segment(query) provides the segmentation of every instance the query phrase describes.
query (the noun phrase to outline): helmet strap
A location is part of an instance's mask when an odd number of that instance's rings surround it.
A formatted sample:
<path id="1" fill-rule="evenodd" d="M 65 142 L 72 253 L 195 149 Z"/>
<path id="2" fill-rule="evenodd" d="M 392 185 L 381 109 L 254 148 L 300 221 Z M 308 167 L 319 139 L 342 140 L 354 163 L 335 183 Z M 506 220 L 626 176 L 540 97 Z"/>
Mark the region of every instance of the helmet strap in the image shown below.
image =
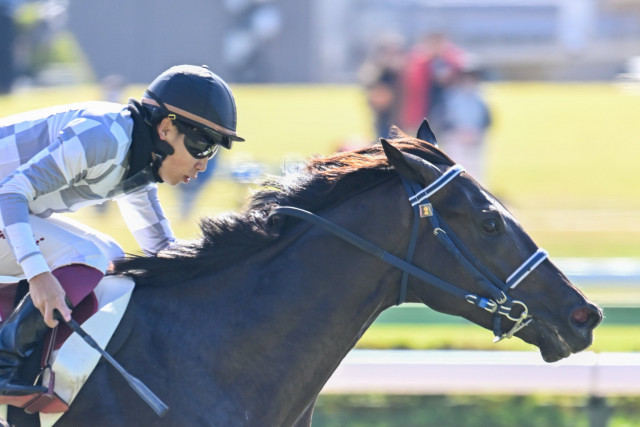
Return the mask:
<path id="1" fill-rule="evenodd" d="M 157 126 L 153 126 L 152 123 L 158 123 L 153 118 L 153 114 L 159 113 L 157 108 L 151 109 L 132 98 L 128 101 L 128 108 L 134 123 L 130 151 L 130 156 L 127 174 L 124 179 L 132 177 L 146 167 L 150 168 L 154 177 L 157 182 L 162 182 L 158 173 L 159 167 L 166 156 L 173 153 L 173 149 L 166 141 L 162 141 L 158 135 Z"/>
<path id="2" fill-rule="evenodd" d="M 147 90 L 145 93 L 151 98 L 157 102 L 160 107 L 158 108 L 151 107 L 146 109 L 151 113 L 145 118 L 146 123 L 152 128 L 152 137 L 154 146 L 153 151 L 160 156 L 163 161 L 165 157 L 174 153 L 174 149 L 165 141 L 158 136 L 157 125 L 163 118 L 168 116 L 170 112 L 159 98 L 151 91 Z"/>

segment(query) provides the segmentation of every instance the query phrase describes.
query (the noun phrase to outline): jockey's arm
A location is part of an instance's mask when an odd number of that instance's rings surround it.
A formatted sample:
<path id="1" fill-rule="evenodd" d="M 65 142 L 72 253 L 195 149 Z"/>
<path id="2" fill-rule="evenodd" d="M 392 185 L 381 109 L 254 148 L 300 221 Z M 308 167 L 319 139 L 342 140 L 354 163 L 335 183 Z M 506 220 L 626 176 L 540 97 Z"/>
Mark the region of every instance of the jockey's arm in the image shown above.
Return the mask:
<path id="1" fill-rule="evenodd" d="M 157 184 L 152 184 L 121 197 L 117 199 L 117 203 L 122 216 L 128 228 L 146 255 L 153 255 L 164 249 L 166 249 L 175 241 L 175 237 L 170 225 L 169 221 L 166 217 L 158 198 L 157 189 Z"/>
<path id="2" fill-rule="evenodd" d="M 70 310 L 65 302 L 65 294 L 59 282 L 54 276 L 34 237 L 34 233 L 29 220 L 30 204 L 39 197 L 59 191 L 72 183 L 76 177 L 86 175 L 90 169 L 84 152 L 75 145 L 64 142 L 64 132 L 60 132 L 56 143 L 48 146 L 5 178 L 0 184 L 0 228 L 6 236 L 17 261 L 30 285 L 29 289 L 34 305 L 41 311 L 48 326 L 53 327 L 58 323 L 53 317 L 53 310 L 58 309 L 65 319 L 70 319 Z M 74 126 L 92 124 L 84 119 L 73 122 Z M 63 129 L 74 135 L 78 132 L 71 131 L 72 124 Z M 104 132 L 98 124 L 91 127 L 98 132 Z M 95 137 L 95 133 L 91 134 L 87 132 L 88 137 Z"/>
<path id="3" fill-rule="evenodd" d="M 29 289 L 34 305 L 42 312 L 46 324 L 50 327 L 55 327 L 58 323 L 53 317 L 53 311 L 57 308 L 66 320 L 70 319 L 71 312 L 65 301 L 65 293 L 57 279 L 52 274 L 33 237 L 33 233 L 28 219 L 29 211 L 27 202 L 24 196 L 8 193 L 0 193 L 0 229 L 4 230 L 10 242 L 17 260 L 19 260 L 25 275 L 29 282 Z"/>

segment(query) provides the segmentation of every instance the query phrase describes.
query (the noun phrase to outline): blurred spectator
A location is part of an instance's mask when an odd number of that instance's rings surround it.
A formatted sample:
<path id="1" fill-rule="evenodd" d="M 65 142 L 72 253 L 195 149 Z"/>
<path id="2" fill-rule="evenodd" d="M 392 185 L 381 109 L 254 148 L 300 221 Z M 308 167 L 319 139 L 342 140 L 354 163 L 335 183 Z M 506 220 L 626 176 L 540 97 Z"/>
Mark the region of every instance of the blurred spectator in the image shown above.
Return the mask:
<path id="1" fill-rule="evenodd" d="M 364 63 L 359 71 L 359 80 L 365 89 L 368 103 L 374 115 L 375 130 L 377 137 L 388 137 L 390 125 L 398 125 L 401 90 L 401 77 L 404 64 L 404 45 L 402 37 L 396 34 L 387 34 L 378 41 L 370 57 Z"/>
<path id="2" fill-rule="evenodd" d="M 442 149 L 458 163 L 465 167 L 468 172 L 480 183 L 485 183 L 486 133 L 491 124 L 492 119 L 490 110 L 480 90 L 479 84 L 482 79 L 482 70 L 474 63 L 470 62 L 461 71 L 450 88 L 446 92 L 444 103 L 444 113 L 443 118 L 444 130 L 440 139 L 442 143 Z"/>
<path id="3" fill-rule="evenodd" d="M 445 92 L 455 79 L 462 67 L 464 60 L 464 52 L 458 47 L 446 38 L 444 34 L 437 32 L 427 34 L 412 48 L 408 58 L 402 84 L 403 88 L 402 127 L 408 133 L 412 135 L 424 118 L 428 119 L 431 126 L 437 137 L 442 130 Z"/>
<path id="4" fill-rule="evenodd" d="M 16 0 L 0 0 L 0 94 L 5 94 L 10 92 L 15 75 L 14 56 L 14 47 L 16 32 L 15 15 L 15 11 L 18 1 Z"/>
<path id="5" fill-rule="evenodd" d="M 7 0 L 15 5 L 13 55 L 14 87 L 23 87 L 35 84 L 40 85 L 72 84 L 78 82 L 78 74 L 72 63 L 76 54 L 75 50 L 68 43 L 73 41 L 71 35 L 66 30 L 69 0 Z"/>

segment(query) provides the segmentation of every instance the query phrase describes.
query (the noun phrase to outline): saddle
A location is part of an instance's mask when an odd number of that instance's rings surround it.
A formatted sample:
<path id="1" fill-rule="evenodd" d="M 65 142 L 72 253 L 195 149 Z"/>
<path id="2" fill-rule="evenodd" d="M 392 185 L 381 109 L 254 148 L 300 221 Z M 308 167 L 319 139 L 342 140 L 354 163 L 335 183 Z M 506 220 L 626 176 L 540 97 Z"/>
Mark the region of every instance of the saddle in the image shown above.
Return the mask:
<path id="1" fill-rule="evenodd" d="M 48 334 L 40 351 L 35 351 L 25 363 L 23 371 L 24 378 L 35 378 L 33 382 L 47 387 L 47 392 L 27 398 L 20 397 L 11 405 L 21 407 L 29 414 L 39 413 L 41 426 L 51 426 L 68 410 L 69 406 L 101 358 L 100 354 L 64 325 L 60 325 Z M 117 276 L 106 276 L 98 284 L 92 293 L 73 309 L 73 316 L 76 321 L 82 324 L 83 328 L 102 348 L 106 347 L 125 314 L 134 285 L 133 279 Z M 6 418 L 7 409 L 6 405 L 0 405 L 0 417 Z M 5 289 L 0 289 L 1 294 Z"/>

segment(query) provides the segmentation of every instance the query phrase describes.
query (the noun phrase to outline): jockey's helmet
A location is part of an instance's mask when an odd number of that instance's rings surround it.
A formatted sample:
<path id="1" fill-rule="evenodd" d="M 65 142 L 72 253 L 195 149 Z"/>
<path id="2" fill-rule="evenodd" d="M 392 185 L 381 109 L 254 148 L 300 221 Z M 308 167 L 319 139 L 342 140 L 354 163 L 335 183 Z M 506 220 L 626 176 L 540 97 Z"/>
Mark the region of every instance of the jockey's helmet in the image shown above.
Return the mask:
<path id="1" fill-rule="evenodd" d="M 234 97 L 230 89 L 224 80 L 204 66 L 178 65 L 171 68 L 161 74 L 149 85 L 142 98 L 141 103 L 148 108 L 158 111 L 162 114 L 204 132 L 214 143 L 230 149 L 233 141 L 245 141 L 236 132 L 237 117 Z"/>

